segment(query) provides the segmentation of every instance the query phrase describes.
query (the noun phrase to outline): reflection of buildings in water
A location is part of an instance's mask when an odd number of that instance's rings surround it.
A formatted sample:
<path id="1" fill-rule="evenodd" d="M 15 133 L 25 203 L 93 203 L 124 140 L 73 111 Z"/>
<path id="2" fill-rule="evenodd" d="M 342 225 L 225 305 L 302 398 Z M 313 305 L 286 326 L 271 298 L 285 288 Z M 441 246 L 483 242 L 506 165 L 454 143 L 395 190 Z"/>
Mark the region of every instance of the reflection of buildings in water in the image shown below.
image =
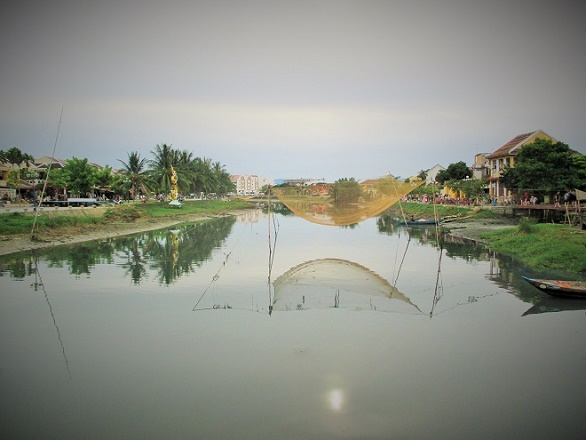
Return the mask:
<path id="1" fill-rule="evenodd" d="M 303 263 L 288 270 L 274 281 L 274 288 L 273 311 L 303 310 L 314 308 L 342 308 L 360 310 L 372 310 L 391 311 L 393 307 L 388 300 L 397 299 L 420 312 L 419 308 L 386 280 L 369 269 L 351 261 L 331 258 L 327 259 L 314 260 Z"/>
<path id="2" fill-rule="evenodd" d="M 257 223 L 260 221 L 261 211 L 257 209 L 251 209 L 237 215 L 235 220 L 239 223 Z"/>

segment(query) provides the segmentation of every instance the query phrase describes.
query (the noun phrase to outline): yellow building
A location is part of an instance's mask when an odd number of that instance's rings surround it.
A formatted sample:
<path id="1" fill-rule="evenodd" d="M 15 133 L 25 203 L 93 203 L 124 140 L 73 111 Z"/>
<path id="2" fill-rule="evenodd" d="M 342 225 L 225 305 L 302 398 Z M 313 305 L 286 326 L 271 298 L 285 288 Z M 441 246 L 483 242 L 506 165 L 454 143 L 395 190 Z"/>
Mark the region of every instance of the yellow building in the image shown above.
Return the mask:
<path id="1" fill-rule="evenodd" d="M 501 175 L 504 170 L 515 166 L 516 157 L 523 146 L 533 143 L 538 139 L 550 140 L 554 143 L 558 141 L 540 129 L 532 132 L 518 135 L 492 153 L 487 157 L 490 169 L 489 186 L 489 194 L 491 198 L 500 200 L 511 196 L 512 191 L 504 186 L 500 180 Z"/>

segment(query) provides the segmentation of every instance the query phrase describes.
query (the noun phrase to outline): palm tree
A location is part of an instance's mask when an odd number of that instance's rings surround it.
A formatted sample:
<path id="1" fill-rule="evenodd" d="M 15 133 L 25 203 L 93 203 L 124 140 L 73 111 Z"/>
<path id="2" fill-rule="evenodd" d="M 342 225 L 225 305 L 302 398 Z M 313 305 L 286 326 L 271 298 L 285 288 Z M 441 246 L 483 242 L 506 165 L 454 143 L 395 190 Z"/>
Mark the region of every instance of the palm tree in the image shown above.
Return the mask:
<path id="1" fill-rule="evenodd" d="M 230 174 L 226 171 L 224 166 L 219 162 L 215 162 L 213 165 L 212 172 L 214 177 L 214 181 L 216 188 L 216 193 L 219 195 L 224 195 L 234 189 L 234 185 L 230 178 Z"/>
<path id="2" fill-rule="evenodd" d="M 172 187 L 171 180 L 171 166 L 173 165 L 174 155 L 173 149 L 169 144 L 156 145 L 154 152 L 152 149 L 151 152 L 154 156 L 154 159 L 150 159 L 148 163 L 150 167 L 149 175 L 154 185 L 156 185 L 157 192 L 164 193 L 168 193 Z"/>
<path id="3" fill-rule="evenodd" d="M 195 177 L 193 183 L 195 193 L 196 192 L 201 192 L 208 193 L 214 191 L 214 183 L 213 176 L 211 172 L 212 163 L 212 159 L 208 158 L 198 158 L 193 159 L 193 166 L 195 170 Z"/>
<path id="4" fill-rule="evenodd" d="M 147 178 L 147 171 L 146 167 L 148 163 L 148 159 L 144 158 L 141 158 L 138 152 L 128 153 L 128 162 L 126 162 L 119 160 L 124 166 L 122 173 L 130 182 L 130 193 L 133 200 L 136 196 L 137 189 L 139 189 L 146 194 L 148 193 L 146 186 Z"/>

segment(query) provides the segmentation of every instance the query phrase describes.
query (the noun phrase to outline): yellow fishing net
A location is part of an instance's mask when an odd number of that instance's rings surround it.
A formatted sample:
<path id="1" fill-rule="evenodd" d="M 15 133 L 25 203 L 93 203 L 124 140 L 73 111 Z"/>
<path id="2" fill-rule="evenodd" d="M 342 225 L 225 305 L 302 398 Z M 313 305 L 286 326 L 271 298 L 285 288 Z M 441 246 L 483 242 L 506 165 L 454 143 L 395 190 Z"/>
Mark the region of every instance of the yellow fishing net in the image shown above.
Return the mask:
<path id="1" fill-rule="evenodd" d="M 345 226 L 355 224 L 379 214 L 393 205 L 410 192 L 425 182 L 421 181 L 405 182 L 399 181 L 390 176 L 358 182 L 353 179 L 341 179 L 332 184 L 320 184 L 304 186 L 281 186 L 271 188 L 271 192 L 296 215 L 318 224 L 332 226 Z"/>

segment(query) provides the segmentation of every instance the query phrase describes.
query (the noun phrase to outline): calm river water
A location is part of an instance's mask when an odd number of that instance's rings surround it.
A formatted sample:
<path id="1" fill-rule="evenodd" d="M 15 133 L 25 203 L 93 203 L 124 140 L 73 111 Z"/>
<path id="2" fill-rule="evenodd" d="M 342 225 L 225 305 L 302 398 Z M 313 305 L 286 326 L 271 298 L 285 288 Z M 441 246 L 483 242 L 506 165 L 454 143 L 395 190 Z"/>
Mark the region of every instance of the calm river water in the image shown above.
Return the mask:
<path id="1" fill-rule="evenodd" d="M 480 247 L 448 238 L 439 252 L 434 229 L 405 229 L 372 219 L 351 227 L 322 227 L 293 216 L 252 211 L 244 215 L 120 238 L 0 258 L 0 437 L 7 439 L 54 438 L 139 439 L 288 439 L 381 438 L 421 439 L 586 438 L 586 301 L 550 299 L 521 279 L 521 275 L 551 275 L 524 269 Z"/>

